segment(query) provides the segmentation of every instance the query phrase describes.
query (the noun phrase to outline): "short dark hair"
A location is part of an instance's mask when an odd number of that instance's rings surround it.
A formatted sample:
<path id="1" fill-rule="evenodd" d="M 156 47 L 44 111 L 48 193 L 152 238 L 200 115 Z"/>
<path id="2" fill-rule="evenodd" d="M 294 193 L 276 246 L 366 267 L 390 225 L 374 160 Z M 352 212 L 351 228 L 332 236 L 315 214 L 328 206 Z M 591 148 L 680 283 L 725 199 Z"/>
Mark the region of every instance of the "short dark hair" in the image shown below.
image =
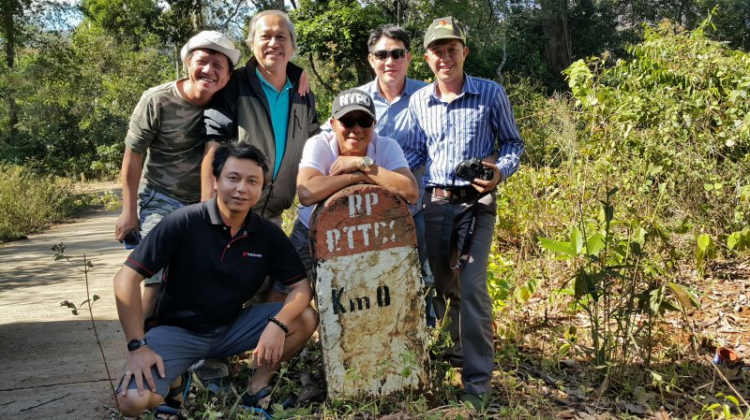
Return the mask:
<path id="1" fill-rule="evenodd" d="M 410 52 L 410 38 L 406 31 L 398 25 L 387 24 L 379 26 L 370 33 L 367 44 L 369 53 L 374 53 L 374 47 L 382 37 L 385 37 L 399 41 L 403 43 L 406 50 Z"/>
<path id="2" fill-rule="evenodd" d="M 222 53 L 218 51 L 212 49 L 206 48 L 197 48 L 190 51 L 186 57 L 185 66 L 186 70 L 193 54 L 200 49 L 210 55 L 221 55 L 227 58 L 228 67 L 229 73 L 232 73 L 234 69 L 234 65 L 232 61 L 229 57 Z"/>
<path id="3" fill-rule="evenodd" d="M 263 181 L 265 187 L 270 181 L 270 166 L 269 161 L 265 154 L 256 146 L 246 143 L 234 143 L 224 144 L 216 149 L 212 166 L 212 171 L 214 176 L 219 179 L 222 170 L 227 160 L 230 156 L 239 159 L 247 159 L 255 161 L 261 168 L 263 172 Z"/>

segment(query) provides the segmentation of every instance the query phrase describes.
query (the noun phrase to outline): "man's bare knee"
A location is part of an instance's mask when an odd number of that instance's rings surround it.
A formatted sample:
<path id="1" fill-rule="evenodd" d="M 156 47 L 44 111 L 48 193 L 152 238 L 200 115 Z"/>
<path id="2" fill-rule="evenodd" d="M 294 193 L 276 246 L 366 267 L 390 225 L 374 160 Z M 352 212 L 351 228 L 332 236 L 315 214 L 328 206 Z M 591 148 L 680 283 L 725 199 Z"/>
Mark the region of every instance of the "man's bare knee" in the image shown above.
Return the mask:
<path id="1" fill-rule="evenodd" d="M 300 335 L 305 341 L 314 333 L 317 328 L 318 322 L 318 314 L 312 307 L 308 307 L 293 321 L 295 333 Z"/>

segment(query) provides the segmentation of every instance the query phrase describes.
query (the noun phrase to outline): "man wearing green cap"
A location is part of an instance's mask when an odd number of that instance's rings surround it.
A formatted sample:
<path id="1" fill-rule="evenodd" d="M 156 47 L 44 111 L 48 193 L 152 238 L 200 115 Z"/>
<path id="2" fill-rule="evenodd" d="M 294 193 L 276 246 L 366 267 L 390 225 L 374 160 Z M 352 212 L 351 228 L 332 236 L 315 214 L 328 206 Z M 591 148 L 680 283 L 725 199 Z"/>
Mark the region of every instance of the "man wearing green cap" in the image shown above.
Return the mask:
<path id="1" fill-rule="evenodd" d="M 494 357 L 492 322 L 492 304 L 486 285 L 488 259 L 493 237 L 496 214 L 496 186 L 517 171 L 525 145 L 515 124 L 513 112 L 504 89 L 495 82 L 466 75 L 462 68 L 469 51 L 466 45 L 466 29 L 456 18 L 446 17 L 434 20 L 426 32 L 424 40 L 425 58 L 435 76 L 435 82 L 415 93 L 410 101 L 409 107 L 412 124 L 404 150 L 411 169 L 426 164 L 423 206 L 429 262 L 434 274 L 437 295 L 434 304 L 438 318 L 448 317 L 454 346 L 443 357 L 462 369 L 464 392 L 461 399 L 482 410 L 487 404 Z"/>

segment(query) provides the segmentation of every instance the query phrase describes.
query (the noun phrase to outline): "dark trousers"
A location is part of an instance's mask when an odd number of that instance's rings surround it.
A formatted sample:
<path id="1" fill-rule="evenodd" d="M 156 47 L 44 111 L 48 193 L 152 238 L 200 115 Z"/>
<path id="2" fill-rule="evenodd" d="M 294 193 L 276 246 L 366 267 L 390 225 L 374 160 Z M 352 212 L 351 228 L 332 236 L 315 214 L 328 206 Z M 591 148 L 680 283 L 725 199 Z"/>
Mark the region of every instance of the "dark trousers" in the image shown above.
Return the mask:
<path id="1" fill-rule="evenodd" d="M 425 225 L 425 236 L 430 264 L 434 276 L 437 295 L 433 301 L 437 318 L 450 317 L 450 333 L 455 346 L 446 353 L 446 357 L 463 359 L 463 377 L 465 392 L 477 394 L 489 391 L 492 371 L 494 367 L 494 354 L 492 320 L 492 304 L 487 287 L 487 265 L 493 237 L 496 214 L 496 192 L 485 195 L 478 200 L 448 200 L 426 192 L 423 202 Z M 468 232 L 474 206 L 479 206 L 476 229 L 471 240 L 470 257 L 462 268 L 454 269 Z M 446 308 L 448 299 L 450 307 Z"/>

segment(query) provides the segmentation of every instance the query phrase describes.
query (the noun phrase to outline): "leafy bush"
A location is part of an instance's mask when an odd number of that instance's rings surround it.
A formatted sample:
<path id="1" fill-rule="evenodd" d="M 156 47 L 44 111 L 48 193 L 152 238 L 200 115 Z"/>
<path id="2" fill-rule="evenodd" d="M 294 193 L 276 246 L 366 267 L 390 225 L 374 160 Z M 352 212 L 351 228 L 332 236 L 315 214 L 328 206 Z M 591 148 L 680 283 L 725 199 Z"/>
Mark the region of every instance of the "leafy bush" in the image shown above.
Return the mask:
<path id="1" fill-rule="evenodd" d="M 502 186 L 498 199 L 497 252 L 493 252 L 488 283 L 498 313 L 541 296 L 545 315 L 557 311 L 587 318 L 579 346 L 568 347 L 601 367 L 604 375 L 621 373 L 624 366 L 635 364 L 649 365 L 652 350 L 664 341 L 663 317 L 666 311 L 678 310 L 688 326 L 687 314 L 695 303 L 692 289 L 682 286 L 685 273 L 704 274 L 711 259 L 727 252 L 746 252 L 750 247 L 750 100 L 750 56 L 705 38 L 703 26 L 689 33 L 668 23 L 654 29 L 646 29 L 643 43 L 628 47 L 629 59 L 612 60 L 608 55 L 575 62 L 566 72 L 573 95 L 544 96 L 542 87 L 512 75 L 506 84 L 527 149 L 522 169 Z M 516 329 L 523 330 L 529 318 L 518 319 Z M 506 338 L 514 331 L 505 327 Z"/>
<path id="2" fill-rule="evenodd" d="M 0 241 L 16 239 L 30 233 L 36 232 L 46 227 L 53 222 L 61 220 L 74 212 L 77 206 L 72 182 L 66 179 L 52 176 L 42 176 L 36 175 L 18 166 L 0 166 Z"/>
<path id="3" fill-rule="evenodd" d="M 24 50 L 16 67 L 0 75 L 0 88 L 6 84 L 23 93 L 17 104 L 19 122 L 13 128 L 0 131 L 0 162 L 22 165 L 33 168 L 39 173 L 62 175 L 110 176 L 119 172 L 123 143 L 129 118 L 142 92 L 174 77 L 168 56 L 159 45 L 147 45 L 141 50 L 135 52 L 131 46 L 116 42 L 99 29 L 82 25 L 73 35 L 71 41 L 60 38 L 48 37 L 39 40 L 37 48 Z"/>
<path id="4" fill-rule="evenodd" d="M 730 49 L 705 37 L 703 26 L 691 32 L 684 32 L 666 23 L 655 29 L 646 29 L 644 42 L 629 48 L 632 60 L 619 60 L 610 66 L 606 56 L 574 63 L 567 71 L 570 85 L 581 112 L 579 120 L 585 140 L 584 151 L 594 159 L 600 175 L 606 176 L 624 191 L 630 199 L 628 205 L 643 210 L 644 198 L 654 196 L 658 186 L 664 185 L 670 193 L 659 217 L 678 221 L 687 220 L 709 234 L 722 236 L 747 226 L 749 216 L 747 206 L 742 204 L 741 191 L 750 184 L 750 100 L 750 55 Z"/>

